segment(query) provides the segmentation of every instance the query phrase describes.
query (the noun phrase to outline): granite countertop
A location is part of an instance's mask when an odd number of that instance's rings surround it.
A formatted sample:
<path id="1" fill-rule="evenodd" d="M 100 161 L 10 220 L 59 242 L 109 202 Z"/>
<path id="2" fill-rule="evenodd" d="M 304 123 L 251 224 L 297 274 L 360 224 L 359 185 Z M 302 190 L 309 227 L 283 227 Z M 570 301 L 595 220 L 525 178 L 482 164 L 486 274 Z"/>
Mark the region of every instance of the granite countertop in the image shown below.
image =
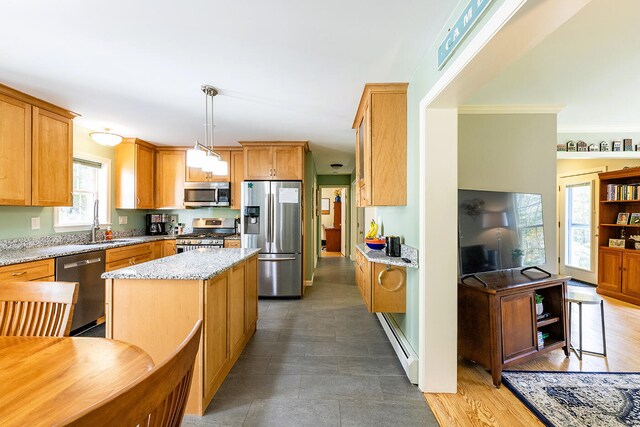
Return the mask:
<path id="1" fill-rule="evenodd" d="M 224 237 L 224 240 L 240 240 L 241 237 L 240 234 L 232 234 L 234 235 L 229 235 Z"/>
<path id="2" fill-rule="evenodd" d="M 402 257 L 387 257 L 384 250 L 373 250 L 367 247 L 365 243 L 360 243 L 355 246 L 365 257 L 368 261 L 381 264 L 412 268 L 419 268 L 418 263 L 418 253 L 417 249 L 406 245 L 402 245 Z M 404 257 L 410 259 L 412 263 L 407 263 L 401 259 Z"/>
<path id="3" fill-rule="evenodd" d="M 0 251 L 0 266 L 3 266 L 46 259 L 90 252 L 144 243 L 161 240 L 174 240 L 177 236 L 165 235 L 158 236 L 137 236 L 111 240 L 113 243 L 79 244 L 73 244 L 27 249 L 9 249 Z"/>
<path id="4" fill-rule="evenodd" d="M 101 277 L 105 279 L 144 279 L 167 280 L 207 280 L 225 271 L 248 258 L 259 253 L 260 249 L 220 248 L 201 248 L 162 258 L 125 268 L 104 273 Z"/>

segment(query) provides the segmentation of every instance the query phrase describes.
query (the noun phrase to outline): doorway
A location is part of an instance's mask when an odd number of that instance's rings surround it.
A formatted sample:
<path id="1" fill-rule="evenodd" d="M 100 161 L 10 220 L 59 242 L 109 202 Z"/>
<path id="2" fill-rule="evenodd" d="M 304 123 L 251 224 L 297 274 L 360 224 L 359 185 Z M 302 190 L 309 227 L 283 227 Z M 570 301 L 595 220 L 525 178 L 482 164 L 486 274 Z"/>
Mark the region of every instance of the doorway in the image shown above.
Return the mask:
<path id="1" fill-rule="evenodd" d="M 559 270 L 560 274 L 567 275 L 584 282 L 592 284 L 597 284 L 597 226 L 598 205 L 596 201 L 596 184 L 598 180 L 598 173 L 604 170 L 604 168 L 559 178 Z"/>
<path id="2" fill-rule="evenodd" d="M 320 246 L 319 251 L 320 257 L 342 257 L 349 256 L 350 223 L 349 218 L 349 190 L 348 186 L 323 186 L 319 188 L 320 238 Z"/>

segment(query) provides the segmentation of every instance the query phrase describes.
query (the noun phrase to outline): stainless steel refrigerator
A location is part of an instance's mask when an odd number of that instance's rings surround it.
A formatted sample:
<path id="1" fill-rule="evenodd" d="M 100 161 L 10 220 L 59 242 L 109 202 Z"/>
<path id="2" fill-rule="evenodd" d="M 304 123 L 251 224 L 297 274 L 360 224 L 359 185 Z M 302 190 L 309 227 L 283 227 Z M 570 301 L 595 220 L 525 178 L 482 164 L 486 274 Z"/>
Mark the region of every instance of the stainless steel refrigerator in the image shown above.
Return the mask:
<path id="1" fill-rule="evenodd" d="M 261 248 L 258 258 L 258 295 L 265 297 L 301 297 L 302 291 L 302 183 L 298 181 L 243 181 L 242 186 L 242 215 L 241 228 L 242 248 Z"/>

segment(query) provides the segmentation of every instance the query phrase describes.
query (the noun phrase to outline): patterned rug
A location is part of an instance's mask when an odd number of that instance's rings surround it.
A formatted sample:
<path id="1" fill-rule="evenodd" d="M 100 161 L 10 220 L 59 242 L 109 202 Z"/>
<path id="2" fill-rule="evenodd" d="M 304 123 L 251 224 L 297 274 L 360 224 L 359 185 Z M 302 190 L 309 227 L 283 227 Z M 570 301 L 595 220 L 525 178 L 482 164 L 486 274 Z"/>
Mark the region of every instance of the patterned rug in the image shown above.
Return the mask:
<path id="1" fill-rule="evenodd" d="M 575 279 L 571 279 L 568 284 L 572 286 L 588 288 L 595 288 L 598 286 L 597 285 L 586 282 L 580 281 Z"/>
<path id="2" fill-rule="evenodd" d="M 599 426 L 640 426 L 640 373 L 619 373 L 561 372 L 539 371 L 534 372 L 508 371 L 503 373 L 503 384 L 510 389 L 546 426 L 568 427 Z"/>

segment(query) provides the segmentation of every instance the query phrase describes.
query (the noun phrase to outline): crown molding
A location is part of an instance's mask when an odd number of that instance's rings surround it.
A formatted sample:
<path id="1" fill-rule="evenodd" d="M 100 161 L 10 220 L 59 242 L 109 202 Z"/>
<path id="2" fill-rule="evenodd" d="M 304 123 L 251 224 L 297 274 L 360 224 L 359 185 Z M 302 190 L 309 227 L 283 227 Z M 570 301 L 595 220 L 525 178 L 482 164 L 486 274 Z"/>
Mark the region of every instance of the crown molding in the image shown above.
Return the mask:
<path id="1" fill-rule="evenodd" d="M 459 107 L 458 110 L 459 114 L 557 114 L 566 107 L 563 105 L 554 104 L 526 105 L 520 105 L 514 104 L 512 105 L 464 105 Z"/>
<path id="2" fill-rule="evenodd" d="M 563 128 L 559 127 L 556 133 L 620 133 L 640 133 L 640 128 L 611 127 L 597 127 L 567 128 Z"/>

